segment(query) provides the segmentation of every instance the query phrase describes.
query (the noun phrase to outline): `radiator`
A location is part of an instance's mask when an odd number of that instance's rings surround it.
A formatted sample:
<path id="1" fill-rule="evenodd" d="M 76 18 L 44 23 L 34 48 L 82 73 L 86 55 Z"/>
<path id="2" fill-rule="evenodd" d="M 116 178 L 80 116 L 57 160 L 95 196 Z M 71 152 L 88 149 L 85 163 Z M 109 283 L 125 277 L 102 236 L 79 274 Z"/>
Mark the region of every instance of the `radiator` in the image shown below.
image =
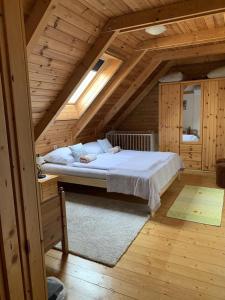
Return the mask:
<path id="1" fill-rule="evenodd" d="M 131 150 L 146 151 L 156 151 L 156 135 L 151 131 L 111 131 L 106 134 L 106 136 L 113 146 L 119 146 L 123 149 Z"/>

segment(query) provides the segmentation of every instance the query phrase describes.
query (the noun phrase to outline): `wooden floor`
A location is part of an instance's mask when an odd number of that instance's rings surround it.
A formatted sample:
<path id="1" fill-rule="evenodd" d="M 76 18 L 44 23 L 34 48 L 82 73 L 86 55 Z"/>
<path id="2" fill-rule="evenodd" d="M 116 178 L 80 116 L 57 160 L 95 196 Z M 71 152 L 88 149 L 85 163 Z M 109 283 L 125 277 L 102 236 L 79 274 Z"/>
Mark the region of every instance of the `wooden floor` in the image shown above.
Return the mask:
<path id="1" fill-rule="evenodd" d="M 71 255 L 63 260 L 60 252 L 51 250 L 46 256 L 47 273 L 62 279 L 67 287 L 68 291 L 67 299 L 71 300 L 114 299 L 140 299 L 153 300 L 162 299 L 185 300 L 206 299 L 210 300 L 225 299 L 225 211 L 223 211 L 223 218 L 222 227 L 211 226 L 178 220 L 166 217 L 167 211 L 185 184 L 197 185 L 209 187 L 216 187 L 213 175 L 192 175 L 184 174 L 179 182 L 175 182 L 162 198 L 162 205 L 154 219 L 147 223 L 127 252 L 115 267 L 111 268 Z"/>

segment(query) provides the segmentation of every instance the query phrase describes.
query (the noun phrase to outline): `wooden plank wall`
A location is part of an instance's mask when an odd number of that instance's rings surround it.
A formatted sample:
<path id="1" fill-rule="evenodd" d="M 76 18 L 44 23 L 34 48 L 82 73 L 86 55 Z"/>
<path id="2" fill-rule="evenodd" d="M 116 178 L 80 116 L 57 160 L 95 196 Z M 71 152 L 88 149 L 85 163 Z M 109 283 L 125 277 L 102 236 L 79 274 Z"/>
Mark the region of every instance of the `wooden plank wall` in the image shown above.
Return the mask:
<path id="1" fill-rule="evenodd" d="M 118 130 L 153 130 L 154 132 L 158 132 L 158 117 L 159 113 L 158 109 L 159 91 L 159 86 L 157 85 L 152 91 L 151 93 L 144 98 L 142 102 L 124 121 L 118 128 Z M 141 118 L 141 122 L 139 121 Z"/>
<path id="2" fill-rule="evenodd" d="M 74 121 L 55 121 L 49 128 L 41 137 L 36 144 L 35 150 L 36 149 L 36 154 L 45 154 L 53 150 L 55 146 L 60 147 L 67 146 L 72 144 L 72 132 L 71 130 L 74 125 Z"/>

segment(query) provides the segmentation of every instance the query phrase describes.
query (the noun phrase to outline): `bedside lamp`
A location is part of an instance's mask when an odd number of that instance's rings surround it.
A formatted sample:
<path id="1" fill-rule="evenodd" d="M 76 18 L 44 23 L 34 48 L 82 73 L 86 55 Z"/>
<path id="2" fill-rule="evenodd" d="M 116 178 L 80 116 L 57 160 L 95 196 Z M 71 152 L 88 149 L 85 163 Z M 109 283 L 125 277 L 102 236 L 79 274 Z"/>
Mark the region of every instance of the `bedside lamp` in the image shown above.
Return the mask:
<path id="1" fill-rule="evenodd" d="M 41 165 L 42 165 L 46 162 L 45 161 L 39 154 L 36 156 L 36 162 L 38 173 L 38 179 L 42 179 L 46 177 L 46 175 L 42 174 Z"/>

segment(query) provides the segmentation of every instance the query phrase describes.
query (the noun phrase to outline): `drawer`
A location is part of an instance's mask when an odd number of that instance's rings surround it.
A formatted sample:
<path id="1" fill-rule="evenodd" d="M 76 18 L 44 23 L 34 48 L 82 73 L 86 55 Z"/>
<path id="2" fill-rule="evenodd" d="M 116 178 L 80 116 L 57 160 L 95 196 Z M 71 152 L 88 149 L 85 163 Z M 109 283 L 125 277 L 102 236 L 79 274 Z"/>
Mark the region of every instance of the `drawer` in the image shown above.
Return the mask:
<path id="1" fill-rule="evenodd" d="M 181 144 L 180 147 L 180 153 L 182 154 L 184 152 L 200 152 L 201 154 L 202 150 L 202 145 L 186 144 Z"/>
<path id="2" fill-rule="evenodd" d="M 184 160 L 184 166 L 186 169 L 201 170 L 201 166 L 202 162 L 200 161 L 196 161 L 192 160 L 194 161 L 188 160 Z"/>
<path id="3" fill-rule="evenodd" d="M 180 154 L 183 160 L 189 161 L 188 160 L 201 162 L 202 160 L 202 156 L 201 152 L 181 152 L 181 154 Z"/>
<path id="4" fill-rule="evenodd" d="M 57 178 L 54 180 L 48 181 L 41 184 L 40 188 L 41 194 L 41 201 L 43 202 L 49 199 L 58 195 L 58 187 L 57 182 L 58 182 Z"/>

